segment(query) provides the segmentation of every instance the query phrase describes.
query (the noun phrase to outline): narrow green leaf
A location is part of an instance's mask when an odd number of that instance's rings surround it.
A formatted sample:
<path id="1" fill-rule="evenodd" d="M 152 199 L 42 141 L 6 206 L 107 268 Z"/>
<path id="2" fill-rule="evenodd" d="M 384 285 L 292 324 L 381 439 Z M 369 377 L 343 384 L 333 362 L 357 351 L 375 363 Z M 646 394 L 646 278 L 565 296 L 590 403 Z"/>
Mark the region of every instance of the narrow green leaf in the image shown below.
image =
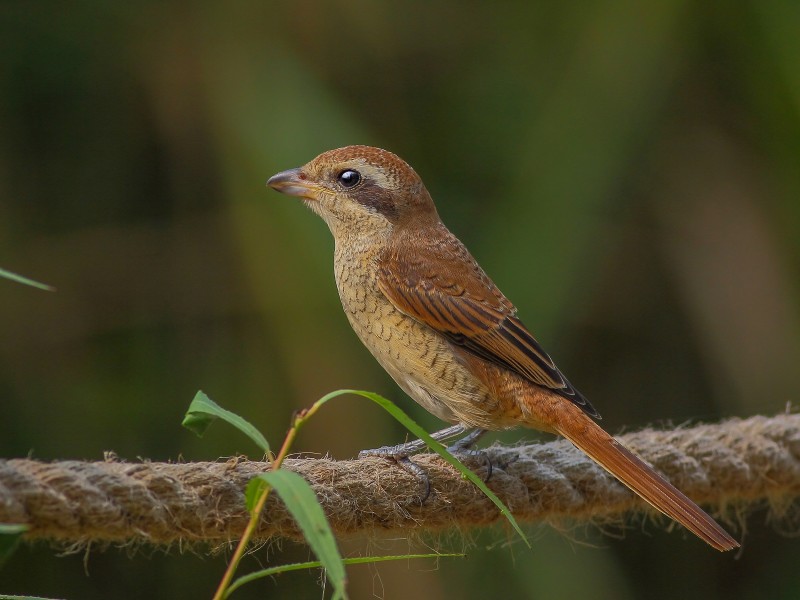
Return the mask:
<path id="1" fill-rule="evenodd" d="M 39 596 L 30 596 L 10 595 L 6 595 L 0 594 L 0 600 L 58 600 L 58 599 L 38 597 Z"/>
<path id="2" fill-rule="evenodd" d="M 55 291 L 55 288 L 46 284 L 42 283 L 36 281 L 6 270 L 0 268 L 0 277 L 4 278 L 23 284 L 47 291 Z"/>
<path id="3" fill-rule="evenodd" d="M 260 475 L 248 484 L 248 488 L 260 485 L 259 478 L 275 489 L 299 526 L 306 540 L 326 570 L 334 590 L 334 598 L 345 598 L 346 575 L 343 562 L 325 514 L 312 488 L 300 475 L 283 468 Z"/>
<path id="4" fill-rule="evenodd" d="M 13 553 L 23 533 L 28 530 L 28 526 L 21 524 L 0 524 L 0 568 L 4 563 Z"/>
<path id="5" fill-rule="evenodd" d="M 321 561 L 311 561 L 309 562 L 288 564 L 260 570 L 241 577 L 234 581 L 228 589 L 226 594 L 226 598 L 236 589 L 252 581 L 281 573 L 322 567 Z M 345 558 L 342 560 L 343 564 L 348 565 L 382 562 L 386 561 L 434 558 L 465 557 L 464 553 L 451 553 L 441 554 L 434 553 L 430 554 L 417 554 L 382 556 L 372 557 L 361 557 Z"/>
<path id="6" fill-rule="evenodd" d="M 181 424 L 201 438 L 213 421 L 219 418 L 234 426 L 250 438 L 265 454 L 269 452 L 269 444 L 263 435 L 250 423 L 238 415 L 221 407 L 214 402 L 202 391 L 198 391 L 191 403 Z"/>
<path id="7" fill-rule="evenodd" d="M 532 547 L 510 511 L 500 499 L 488 488 L 481 478 L 465 466 L 446 449 L 444 445 L 432 438 L 428 433 L 397 406 L 389 400 L 373 392 L 354 390 L 338 390 L 327 395 L 317 402 L 326 401 L 333 397 L 349 393 L 361 396 L 371 400 L 383 408 L 413 434 L 424 441 L 428 447 L 459 471 L 462 475 L 474 484 L 494 503 L 530 549 Z"/>
<path id="8" fill-rule="evenodd" d="M 245 495 L 246 507 L 248 512 L 252 513 L 259 498 L 266 489 L 270 487 L 263 479 L 256 477 L 249 482 L 246 488 Z"/>

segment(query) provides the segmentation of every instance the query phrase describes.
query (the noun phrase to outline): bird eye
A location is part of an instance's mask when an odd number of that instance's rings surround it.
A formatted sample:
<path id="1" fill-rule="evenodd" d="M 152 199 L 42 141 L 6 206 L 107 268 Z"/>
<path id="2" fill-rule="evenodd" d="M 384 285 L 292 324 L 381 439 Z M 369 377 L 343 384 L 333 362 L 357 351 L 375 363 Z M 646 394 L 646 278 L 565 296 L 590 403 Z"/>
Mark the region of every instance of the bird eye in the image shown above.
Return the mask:
<path id="1" fill-rule="evenodd" d="M 347 188 L 351 188 L 358 184 L 361 180 L 361 176 L 359 172 L 354 170 L 349 169 L 343 171 L 337 176 L 337 180 L 343 187 Z"/>

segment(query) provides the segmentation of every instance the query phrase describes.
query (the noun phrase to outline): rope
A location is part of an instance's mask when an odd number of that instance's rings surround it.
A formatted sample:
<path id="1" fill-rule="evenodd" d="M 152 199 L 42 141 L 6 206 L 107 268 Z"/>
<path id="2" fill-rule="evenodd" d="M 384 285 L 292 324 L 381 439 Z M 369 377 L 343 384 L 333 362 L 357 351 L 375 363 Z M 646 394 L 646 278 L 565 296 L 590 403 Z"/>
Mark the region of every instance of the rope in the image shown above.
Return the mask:
<path id="1" fill-rule="evenodd" d="M 176 463 L 122 462 L 110 454 L 104 462 L 63 461 L 45 462 L 28 459 L 0 460 L 0 522 L 29 524 L 27 537 L 81 545 L 97 542 L 167 544 L 201 542 L 215 544 L 236 539 L 247 522 L 243 491 L 250 478 L 268 469 L 270 464 L 237 458 L 224 462 Z M 644 458 L 690 497 L 724 514 L 769 504 L 780 520 L 800 499 L 800 414 L 784 414 L 662 431 L 648 429 L 619 436 L 621 441 Z M 290 459 L 284 464 L 311 483 L 337 536 L 366 532 L 432 532 L 489 525 L 501 519 L 497 510 L 485 496 L 434 454 L 414 458 L 430 475 L 433 493 L 420 505 L 421 484 L 408 473 L 382 458 L 338 461 L 327 459 Z M 642 502 L 565 440 L 514 447 L 493 446 L 486 451 L 495 468 L 488 484 L 521 521 L 556 521 L 565 517 L 581 522 L 604 522 L 631 510 L 648 510 Z M 270 497 L 258 535 L 262 540 L 275 536 L 294 539 L 302 537 L 280 499 Z M 472 466 L 485 475 L 479 458 Z"/>

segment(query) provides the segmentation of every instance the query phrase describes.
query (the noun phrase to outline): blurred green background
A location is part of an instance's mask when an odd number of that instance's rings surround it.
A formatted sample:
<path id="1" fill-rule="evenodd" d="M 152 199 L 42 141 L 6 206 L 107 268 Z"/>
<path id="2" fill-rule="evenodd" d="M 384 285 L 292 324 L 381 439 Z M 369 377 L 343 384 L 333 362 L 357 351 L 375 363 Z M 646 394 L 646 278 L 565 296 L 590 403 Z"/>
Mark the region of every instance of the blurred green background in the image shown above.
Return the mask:
<path id="1" fill-rule="evenodd" d="M 0 3 L 0 266 L 55 285 L 52 294 L 0 280 L 0 456 L 95 460 L 111 449 L 124 458 L 204 460 L 256 451 L 239 433 L 219 425 L 200 441 L 179 424 L 197 388 L 256 423 L 274 444 L 283 437 L 292 412 L 331 390 L 346 387 L 374 390 L 396 400 L 431 430 L 442 425 L 408 400 L 359 344 L 341 312 L 332 277 L 332 240 L 324 224 L 296 201 L 264 188 L 266 177 L 334 147 L 355 143 L 378 145 L 402 155 L 422 175 L 449 227 L 467 244 L 570 378 L 599 409 L 609 430 L 781 412 L 800 390 L 800 3 L 784 0 L 714 3 L 680 1 L 490 2 L 6 2 Z M 779 534 L 763 509 L 749 518 L 741 555 L 720 555 L 685 534 L 637 524 L 620 539 L 580 528 L 567 537 L 546 526 L 532 527 L 532 552 L 501 529 L 469 535 L 468 558 L 350 568 L 353 598 L 800 598 L 797 542 Z M 65 556 L 44 544 L 24 545 L 0 574 L 0 592 L 70 598 L 210 598 L 228 555 L 109 547 Z M 405 437 L 389 417 L 362 399 L 338 400 L 302 432 L 297 450 L 340 458 Z M 246 587 L 236 598 L 323 598 L 318 573 L 294 573 Z M 285 543 L 259 550 L 245 567 L 307 559 L 307 549 Z M 346 555 L 421 549 L 405 539 L 343 541 Z M 458 537 L 427 541 L 442 552 L 463 549 Z M 509 442 L 538 435 L 522 431 L 494 437 Z"/>

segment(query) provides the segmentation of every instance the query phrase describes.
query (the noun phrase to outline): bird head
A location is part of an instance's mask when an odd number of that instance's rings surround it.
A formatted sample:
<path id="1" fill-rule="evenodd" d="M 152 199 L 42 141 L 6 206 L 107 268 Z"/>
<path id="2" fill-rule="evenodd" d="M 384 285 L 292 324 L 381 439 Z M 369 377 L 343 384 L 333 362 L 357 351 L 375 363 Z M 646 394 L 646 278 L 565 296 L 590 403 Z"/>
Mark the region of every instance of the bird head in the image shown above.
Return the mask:
<path id="1" fill-rule="evenodd" d="M 302 198 L 307 205 L 325 220 L 335 237 L 369 233 L 391 233 L 397 226 L 410 220 L 438 222 L 438 216 L 432 200 L 417 173 L 399 157 L 382 149 L 365 146 L 348 146 L 323 153 L 302 167 L 281 172 L 269 178 L 267 185 L 280 192 Z"/>

